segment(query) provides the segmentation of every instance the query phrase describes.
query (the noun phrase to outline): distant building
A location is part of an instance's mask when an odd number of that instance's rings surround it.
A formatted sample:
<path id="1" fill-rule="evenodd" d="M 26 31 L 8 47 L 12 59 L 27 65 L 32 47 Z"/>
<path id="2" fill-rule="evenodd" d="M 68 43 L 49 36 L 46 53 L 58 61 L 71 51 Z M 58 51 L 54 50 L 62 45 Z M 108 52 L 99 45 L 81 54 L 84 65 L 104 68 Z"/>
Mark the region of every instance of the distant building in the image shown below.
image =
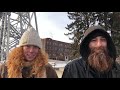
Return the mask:
<path id="1" fill-rule="evenodd" d="M 48 53 L 49 57 L 49 59 L 58 60 L 65 61 L 70 60 L 70 52 L 71 44 L 69 43 L 59 41 L 51 39 L 52 38 L 45 38 L 40 40 L 42 41 L 42 46 L 44 50 Z"/>

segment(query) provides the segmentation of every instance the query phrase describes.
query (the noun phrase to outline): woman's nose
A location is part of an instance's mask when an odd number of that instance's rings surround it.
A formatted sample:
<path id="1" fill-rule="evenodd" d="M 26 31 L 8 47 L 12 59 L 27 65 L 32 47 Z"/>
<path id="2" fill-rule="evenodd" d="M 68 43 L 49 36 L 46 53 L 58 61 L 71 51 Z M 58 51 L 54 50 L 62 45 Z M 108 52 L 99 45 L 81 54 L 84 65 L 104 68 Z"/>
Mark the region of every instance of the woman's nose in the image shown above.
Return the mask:
<path id="1" fill-rule="evenodd" d="M 32 52 L 33 52 L 33 48 L 31 47 L 29 51 Z"/>

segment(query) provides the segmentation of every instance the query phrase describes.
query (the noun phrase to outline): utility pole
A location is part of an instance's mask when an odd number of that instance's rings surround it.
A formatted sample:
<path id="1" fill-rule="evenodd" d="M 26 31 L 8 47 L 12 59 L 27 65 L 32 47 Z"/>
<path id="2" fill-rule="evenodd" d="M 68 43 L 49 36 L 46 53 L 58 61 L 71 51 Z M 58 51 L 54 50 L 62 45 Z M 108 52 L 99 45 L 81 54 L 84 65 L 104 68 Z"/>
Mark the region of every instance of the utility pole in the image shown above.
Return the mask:
<path id="1" fill-rule="evenodd" d="M 38 32 L 37 18 L 36 13 L 37 12 L 0 12 L 0 61 L 5 60 L 6 60 L 7 57 L 10 50 L 13 48 L 17 47 L 17 46 L 19 42 L 19 40 L 24 32 L 26 31 L 29 26 L 30 26 L 34 27 L 37 31 Z M 35 22 L 34 24 L 36 25 L 32 25 L 31 21 Z"/>

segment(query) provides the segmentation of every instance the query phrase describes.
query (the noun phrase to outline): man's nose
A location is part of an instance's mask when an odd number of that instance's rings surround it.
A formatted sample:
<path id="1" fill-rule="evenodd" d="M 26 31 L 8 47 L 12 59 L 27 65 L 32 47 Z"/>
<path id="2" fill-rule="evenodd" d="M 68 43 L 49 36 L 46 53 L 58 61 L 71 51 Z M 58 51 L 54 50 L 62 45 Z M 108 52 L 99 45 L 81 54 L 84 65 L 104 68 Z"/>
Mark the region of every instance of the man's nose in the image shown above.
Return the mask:
<path id="1" fill-rule="evenodd" d="M 101 41 L 99 40 L 98 40 L 96 45 L 97 47 L 101 47 L 102 45 Z"/>

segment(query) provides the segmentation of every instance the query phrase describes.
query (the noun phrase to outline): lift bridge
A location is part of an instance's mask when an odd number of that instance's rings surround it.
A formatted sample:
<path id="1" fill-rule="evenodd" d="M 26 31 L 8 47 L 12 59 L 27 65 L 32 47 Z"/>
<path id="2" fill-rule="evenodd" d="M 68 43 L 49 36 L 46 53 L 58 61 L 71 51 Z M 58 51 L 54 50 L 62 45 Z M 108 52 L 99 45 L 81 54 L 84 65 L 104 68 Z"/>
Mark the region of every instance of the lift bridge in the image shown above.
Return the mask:
<path id="1" fill-rule="evenodd" d="M 33 27 L 34 26 L 34 27 L 37 31 L 38 32 L 37 20 L 36 13 L 37 12 L 0 12 L 0 61 L 6 60 L 8 53 L 12 48 L 17 47 L 17 46 L 19 42 L 19 40 L 24 32 L 29 26 Z M 34 25 L 32 25 L 33 23 Z"/>

